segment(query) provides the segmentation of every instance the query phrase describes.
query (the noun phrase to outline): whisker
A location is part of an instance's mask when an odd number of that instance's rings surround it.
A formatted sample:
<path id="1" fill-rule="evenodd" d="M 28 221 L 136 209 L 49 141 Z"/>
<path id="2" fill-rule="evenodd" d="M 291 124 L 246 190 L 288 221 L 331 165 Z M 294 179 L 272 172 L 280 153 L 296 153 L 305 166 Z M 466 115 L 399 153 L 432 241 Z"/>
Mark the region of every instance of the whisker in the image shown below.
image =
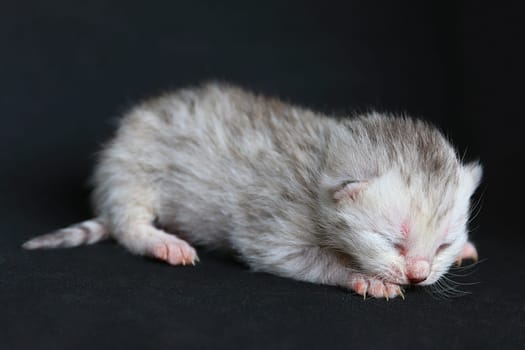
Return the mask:
<path id="1" fill-rule="evenodd" d="M 426 289 L 429 293 L 435 297 L 440 298 L 454 298 L 464 296 L 472 293 L 471 292 L 465 291 L 455 287 L 457 285 L 469 285 L 467 284 L 463 284 L 453 280 L 443 275 L 442 279 L 437 281 Z"/>
<path id="2" fill-rule="evenodd" d="M 484 198 L 485 190 L 484 188 L 477 200 L 471 206 L 468 224 L 472 224 L 470 223 L 475 220 L 481 211 L 483 198 Z"/>
<path id="3" fill-rule="evenodd" d="M 457 277 L 462 278 L 470 276 L 476 272 L 478 271 L 476 270 L 471 270 L 471 271 L 464 273 L 453 273 L 449 271 L 447 274 L 448 275 L 455 277 Z"/>
<path id="4" fill-rule="evenodd" d="M 460 271 L 469 270 L 476 268 L 478 265 L 487 261 L 487 258 L 482 258 L 484 259 L 481 259 L 476 262 L 471 263 L 471 264 L 460 266 L 454 266 L 454 265 L 450 267 L 449 271 L 454 270 L 452 271 L 457 271 L 462 270 Z"/>
<path id="5" fill-rule="evenodd" d="M 450 283 L 462 286 L 466 286 L 475 285 L 479 284 L 481 282 L 461 282 L 455 281 L 447 277 L 448 273 L 447 275 L 442 276 L 443 279 Z"/>

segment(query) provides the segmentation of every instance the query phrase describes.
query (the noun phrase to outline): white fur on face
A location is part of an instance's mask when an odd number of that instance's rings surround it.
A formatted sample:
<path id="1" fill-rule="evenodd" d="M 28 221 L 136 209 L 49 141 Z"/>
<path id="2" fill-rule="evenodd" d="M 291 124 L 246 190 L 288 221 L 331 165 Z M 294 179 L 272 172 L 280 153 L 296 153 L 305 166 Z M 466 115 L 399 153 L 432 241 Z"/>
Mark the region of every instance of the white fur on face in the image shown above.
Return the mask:
<path id="1" fill-rule="evenodd" d="M 460 254 L 467 240 L 467 224 L 469 212 L 469 200 L 481 177 L 481 167 L 477 166 L 458 166 L 458 179 L 446 186 L 432 190 L 430 194 L 423 188 L 424 180 L 416 175 L 409 185 L 398 169 L 393 169 L 378 177 L 367 181 L 367 185 L 363 190 L 339 203 L 338 213 L 348 226 L 347 232 L 339 232 L 338 240 L 358 262 L 361 270 L 370 275 L 377 276 L 391 283 L 409 284 L 408 276 L 412 261 L 425 261 L 429 263 L 430 268 L 420 285 L 432 284 L 445 274 Z"/>

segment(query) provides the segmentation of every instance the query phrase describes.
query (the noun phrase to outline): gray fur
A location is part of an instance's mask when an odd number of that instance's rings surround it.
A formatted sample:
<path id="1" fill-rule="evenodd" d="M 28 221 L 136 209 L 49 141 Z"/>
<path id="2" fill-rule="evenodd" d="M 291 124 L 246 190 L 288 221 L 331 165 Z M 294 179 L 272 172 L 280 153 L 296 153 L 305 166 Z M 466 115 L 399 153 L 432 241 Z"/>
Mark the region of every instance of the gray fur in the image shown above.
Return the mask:
<path id="1" fill-rule="evenodd" d="M 466 221 L 468 214 L 468 200 L 479 180 L 480 171 L 477 165 L 462 166 L 449 142 L 436 129 L 424 122 L 404 117 L 398 118 L 373 113 L 355 118 L 340 120 L 227 85 L 213 83 L 168 94 L 141 103 L 123 117 L 115 137 L 102 149 L 93 179 L 94 191 L 93 202 L 99 221 L 106 223 L 113 237 L 133 253 L 160 257 L 175 265 L 180 261 L 171 255 L 170 248 L 181 247 L 183 265 L 185 254 L 193 262 L 196 256 L 190 245 L 167 232 L 199 246 L 232 252 L 254 269 L 307 281 L 343 286 L 357 290 L 356 284 L 364 278 L 371 295 L 392 297 L 401 293 L 398 285 L 407 281 L 387 273 L 392 266 L 403 272 L 405 264 L 389 244 L 399 239 L 398 232 L 372 238 L 361 238 L 363 228 L 373 222 L 384 222 L 382 229 L 389 230 L 394 219 L 387 209 L 391 207 L 372 194 L 399 191 L 404 208 L 426 222 L 414 226 L 432 230 L 443 228 L 443 219 L 452 217 L 458 228 L 452 252 L 440 263 L 434 281 L 442 275 L 458 255 L 466 241 Z M 427 254 L 438 245 L 438 239 L 420 234 L 409 242 L 420 254 Z M 363 184 L 347 200 L 335 200 L 334 194 L 344 192 L 349 183 Z M 389 174 L 394 174 L 387 184 L 398 183 L 393 190 L 378 179 L 390 179 Z M 167 246 L 168 252 L 157 253 L 158 244 Z M 378 280 L 382 288 L 374 288 Z"/>

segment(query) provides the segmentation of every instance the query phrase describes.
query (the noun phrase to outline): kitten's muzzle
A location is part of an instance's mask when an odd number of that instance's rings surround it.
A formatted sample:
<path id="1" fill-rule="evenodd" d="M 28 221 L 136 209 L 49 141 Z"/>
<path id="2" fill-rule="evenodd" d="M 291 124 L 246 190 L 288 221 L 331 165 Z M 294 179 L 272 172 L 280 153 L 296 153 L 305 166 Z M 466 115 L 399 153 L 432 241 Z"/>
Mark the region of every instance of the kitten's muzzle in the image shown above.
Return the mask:
<path id="1" fill-rule="evenodd" d="M 410 284 L 417 284 L 422 282 L 426 280 L 430 273 L 430 264 L 428 260 L 424 258 L 413 258 L 407 259 L 406 270 L 406 277 Z"/>
<path id="2" fill-rule="evenodd" d="M 422 278 L 421 277 L 417 278 L 411 278 L 407 276 L 408 280 L 410 284 L 417 284 L 426 280 L 426 277 Z"/>

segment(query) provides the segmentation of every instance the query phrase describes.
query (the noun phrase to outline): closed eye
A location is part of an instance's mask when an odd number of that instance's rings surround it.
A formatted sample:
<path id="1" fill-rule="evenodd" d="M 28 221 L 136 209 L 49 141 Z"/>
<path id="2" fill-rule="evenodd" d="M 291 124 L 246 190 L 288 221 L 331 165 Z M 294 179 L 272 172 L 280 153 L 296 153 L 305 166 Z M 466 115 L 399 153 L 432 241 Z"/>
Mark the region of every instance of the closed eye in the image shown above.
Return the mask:
<path id="1" fill-rule="evenodd" d="M 445 244 L 441 244 L 438 248 L 436 252 L 436 255 L 442 252 L 451 246 L 451 244 L 449 243 L 443 243 Z"/>
<path id="2" fill-rule="evenodd" d="M 401 244 L 397 243 L 395 244 L 394 245 L 395 249 L 402 255 L 406 255 L 407 251 L 405 246 Z"/>

